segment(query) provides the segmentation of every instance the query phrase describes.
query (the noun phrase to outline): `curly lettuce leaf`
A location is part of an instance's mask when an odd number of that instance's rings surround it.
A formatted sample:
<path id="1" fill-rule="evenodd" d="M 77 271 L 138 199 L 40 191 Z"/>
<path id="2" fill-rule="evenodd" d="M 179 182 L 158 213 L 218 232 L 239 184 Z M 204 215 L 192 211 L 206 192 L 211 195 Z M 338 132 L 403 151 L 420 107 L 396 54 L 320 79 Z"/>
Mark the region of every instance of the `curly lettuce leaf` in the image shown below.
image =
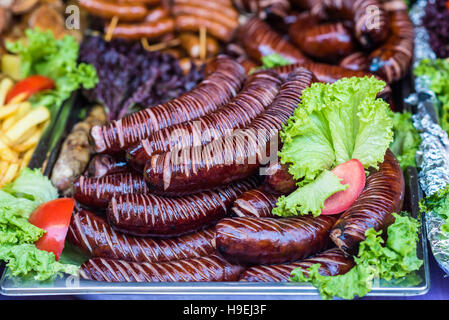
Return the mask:
<path id="1" fill-rule="evenodd" d="M 285 58 L 281 55 L 277 53 L 271 53 L 273 54 L 266 55 L 261 58 L 262 64 L 263 64 L 261 68 L 265 69 L 268 68 L 274 68 L 283 66 L 288 65 L 292 63 L 290 60 Z"/>
<path id="2" fill-rule="evenodd" d="M 388 237 L 385 243 L 381 236 L 382 231 L 377 232 L 372 228 L 365 233 L 366 239 L 360 243 L 358 256 L 354 259 L 356 264 L 355 267 L 345 274 L 334 276 L 324 276 L 319 273 L 319 264 L 316 264 L 307 269 L 307 275 L 302 268 L 293 269 L 291 281 L 300 282 L 310 282 L 317 288 L 324 299 L 329 299 L 333 297 L 340 297 L 346 299 L 351 299 L 356 296 L 361 297 L 365 295 L 371 290 L 374 279 L 378 278 L 386 280 L 400 279 L 412 274 L 414 282 L 416 279 L 414 272 L 420 269 L 423 263 L 417 256 L 418 233 L 419 229 L 419 222 L 415 219 L 405 215 L 403 216 L 393 213 L 395 221 L 387 230 Z"/>
<path id="3" fill-rule="evenodd" d="M 440 190 L 432 195 L 428 196 L 421 200 L 419 204 L 420 208 L 420 212 L 425 213 L 431 211 L 440 216 L 446 222 L 442 226 L 442 231 L 449 234 L 449 184 L 445 188 Z"/>
<path id="4" fill-rule="evenodd" d="M 325 200 L 335 193 L 347 189 L 348 185 L 341 184 L 341 180 L 336 175 L 329 171 L 324 171 L 316 180 L 299 188 L 288 196 L 281 196 L 278 200 L 277 207 L 273 209 L 273 214 L 286 217 L 291 216 L 312 214 L 314 216 L 319 216 L 324 206 Z"/>
<path id="5" fill-rule="evenodd" d="M 390 146 L 391 151 L 394 153 L 400 164 L 402 169 L 404 170 L 409 167 L 416 167 L 416 153 L 418 149 L 421 142 L 420 136 L 416 129 L 414 128 L 410 112 L 394 112 L 392 115 L 393 123 L 394 139 Z"/>

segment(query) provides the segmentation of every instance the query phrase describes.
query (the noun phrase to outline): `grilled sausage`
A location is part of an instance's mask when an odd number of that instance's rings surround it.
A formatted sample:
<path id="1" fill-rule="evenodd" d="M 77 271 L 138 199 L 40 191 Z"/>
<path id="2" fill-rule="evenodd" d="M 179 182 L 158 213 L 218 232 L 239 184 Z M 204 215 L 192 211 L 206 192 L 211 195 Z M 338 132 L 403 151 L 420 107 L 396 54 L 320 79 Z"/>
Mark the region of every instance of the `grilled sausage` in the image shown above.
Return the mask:
<path id="1" fill-rule="evenodd" d="M 74 198 L 81 203 L 87 206 L 94 208 L 103 209 L 107 208 L 109 201 L 115 196 L 126 194 L 144 194 L 148 192 L 145 182 L 142 177 L 131 173 L 119 174 L 101 177 L 102 178 L 90 178 L 83 176 L 81 176 L 74 181 Z"/>
<path id="2" fill-rule="evenodd" d="M 272 193 L 283 194 L 288 194 L 296 189 L 296 183 L 292 175 L 288 171 L 288 166 L 280 163 L 281 162 L 277 161 L 266 167 L 265 178 L 263 185 L 264 190 Z"/>
<path id="3" fill-rule="evenodd" d="M 127 173 L 129 170 L 128 164 L 123 160 L 119 160 L 109 155 L 104 154 L 102 155 L 95 155 L 90 161 L 87 169 L 89 177 L 99 178 L 107 175 Z"/>
<path id="4" fill-rule="evenodd" d="M 259 188 L 257 189 L 253 189 L 243 193 L 240 197 L 236 199 L 232 208 L 233 213 L 237 216 L 242 217 L 276 217 L 272 214 L 272 210 L 275 206 L 278 198 L 276 195 L 267 192 Z"/>
<path id="5" fill-rule="evenodd" d="M 232 4 L 227 3 L 219 1 L 214 1 L 194 0 L 173 0 L 173 6 L 186 5 L 191 5 L 206 8 L 213 12 L 219 11 L 228 18 L 238 20 L 238 13 Z"/>
<path id="6" fill-rule="evenodd" d="M 216 226 L 216 247 L 219 253 L 230 261 L 238 261 L 239 263 L 260 264 L 268 264 L 281 263 L 299 260 L 328 248 L 330 243 L 329 234 L 335 220 L 334 216 L 329 216 L 322 215 L 317 217 L 307 216 L 303 216 L 296 218 L 256 218 L 248 217 L 226 218 L 221 220 Z"/>
<path id="7" fill-rule="evenodd" d="M 351 207 L 344 213 L 340 217 L 332 229 L 330 236 L 333 241 L 340 249 L 349 254 L 356 254 L 358 251 L 358 244 L 365 239 L 365 233 L 368 229 L 373 228 L 377 231 L 382 230 L 385 234 L 387 227 L 394 222 L 393 212 L 398 212 L 402 209 L 404 194 L 404 177 L 400 166 L 393 154 L 390 150 L 387 150 L 383 163 L 379 165 L 379 170 L 371 173 L 367 178 L 365 188 Z"/>
<path id="8" fill-rule="evenodd" d="M 147 21 L 136 23 L 129 24 L 125 23 L 120 23 L 113 29 L 111 34 L 112 38 L 119 38 L 133 40 L 137 40 L 142 38 L 146 38 L 150 40 L 160 39 L 162 36 L 173 32 L 175 27 L 174 21 L 171 17 L 167 17 L 154 21 L 147 22 Z M 106 26 L 105 32 L 106 34 L 108 26 Z"/>
<path id="9" fill-rule="evenodd" d="M 110 2 L 102 0 L 79 0 L 79 4 L 87 11 L 92 14 L 106 19 L 110 19 L 117 16 L 120 21 L 130 22 L 135 21 L 142 21 L 147 14 L 147 10 L 145 6 L 141 4 L 123 4 Z"/>
<path id="10" fill-rule="evenodd" d="M 286 40 L 266 23 L 258 18 L 253 18 L 249 20 L 239 29 L 238 34 L 243 46 L 250 57 L 256 61 L 260 62 L 262 57 L 276 52 L 293 63 L 300 63 L 308 60 L 298 49 Z"/>
<path id="11" fill-rule="evenodd" d="M 331 23 L 321 24 L 304 29 L 295 23 L 290 27 L 289 34 L 293 43 L 297 45 L 300 50 L 309 56 L 322 61 L 331 62 L 335 62 L 355 51 L 355 46 L 352 37 L 351 31 L 342 23 L 338 22 L 339 23 Z M 301 20 L 299 24 L 303 24 Z"/>
<path id="12" fill-rule="evenodd" d="M 215 252 L 215 229 L 211 228 L 205 229 L 188 235 L 170 239 L 154 239 L 130 236 L 115 232 L 105 220 L 91 212 L 83 210 L 74 214 L 70 223 L 67 235 L 68 241 L 90 257 L 96 257 L 129 261 L 134 262 L 160 262 L 191 258 L 210 255 Z"/>
<path id="13" fill-rule="evenodd" d="M 179 35 L 180 42 L 181 40 L 181 45 L 191 58 L 200 58 L 201 54 L 201 45 L 199 37 L 197 35 L 190 33 L 183 33 Z M 212 37 L 206 37 L 206 56 L 215 56 L 218 52 L 220 48 L 218 42 Z"/>
<path id="14" fill-rule="evenodd" d="M 254 178 L 247 181 L 239 182 L 224 188 L 205 192 L 190 196 L 178 198 L 165 198 L 152 195 L 130 194 L 113 198 L 108 209 L 108 220 L 113 228 L 122 232 L 134 235 L 142 236 L 169 237 L 185 234 L 202 228 L 207 225 L 210 225 L 225 217 L 236 198 L 240 196 L 243 192 L 255 187 L 258 180 Z"/>
<path id="15" fill-rule="evenodd" d="M 148 10 L 148 12 L 144 20 L 146 22 L 152 22 L 160 20 L 160 19 L 170 17 L 171 14 L 170 9 L 164 6 L 158 6 L 160 7 L 156 7 L 150 10 Z"/>
<path id="16" fill-rule="evenodd" d="M 152 192 L 165 195 L 178 195 L 202 191 L 228 184 L 233 181 L 241 180 L 255 174 L 261 164 L 277 154 L 279 142 L 278 134 L 282 126 L 293 113 L 300 101 L 302 91 L 311 84 L 313 76 L 311 72 L 305 69 L 299 69 L 289 75 L 288 80 L 282 85 L 280 90 L 273 102 L 262 115 L 253 120 L 249 126 L 230 135 L 213 141 L 205 146 L 186 148 L 152 156 L 145 166 L 145 178 Z"/>
<path id="17" fill-rule="evenodd" d="M 204 145 L 227 134 L 232 133 L 233 129 L 241 128 L 249 125 L 251 121 L 262 113 L 265 109 L 273 100 L 280 86 L 281 82 L 277 75 L 272 71 L 263 71 L 250 76 L 242 90 L 235 98 L 225 106 L 215 112 L 198 119 L 169 127 L 156 132 L 150 137 L 128 151 L 127 158 L 130 164 L 138 170 L 143 170 L 145 163 L 149 160 L 152 155 L 161 153 L 176 149 Z"/>
<path id="18" fill-rule="evenodd" d="M 228 27 L 219 23 L 212 19 L 203 17 L 186 15 L 180 15 L 175 17 L 175 23 L 177 31 L 182 32 L 198 32 L 201 27 L 206 27 L 207 33 L 224 42 L 229 42 L 233 36 L 234 29 Z"/>
<path id="19" fill-rule="evenodd" d="M 354 70 L 368 71 L 369 69 L 369 62 L 368 57 L 365 53 L 361 52 L 356 52 L 354 53 L 349 55 L 344 58 L 339 62 L 339 66 L 347 69 Z"/>
<path id="20" fill-rule="evenodd" d="M 391 29 L 391 33 L 386 42 L 381 46 L 369 55 L 370 65 L 369 70 L 374 73 L 387 80 L 388 84 L 394 82 L 400 79 L 406 75 L 412 62 L 414 42 L 414 33 L 413 24 L 410 18 L 407 10 L 398 10 L 390 12 Z"/>
<path id="21" fill-rule="evenodd" d="M 227 16 L 219 9 L 211 9 L 203 6 L 188 4 L 177 4 L 172 7 L 172 12 L 175 16 L 182 15 L 192 16 L 199 17 L 207 19 L 211 19 L 212 16 L 215 22 L 224 26 L 232 30 L 238 28 L 238 19 L 234 17 L 232 18 Z"/>
<path id="22" fill-rule="evenodd" d="M 210 62 L 206 68 L 206 79 L 190 91 L 177 98 L 162 104 L 135 113 L 125 117 L 117 121 L 112 121 L 109 125 L 101 127 L 99 126 L 92 127 L 91 134 L 95 143 L 96 151 L 100 153 L 116 153 L 125 150 L 132 145 L 146 138 L 156 131 L 169 126 L 198 118 L 215 110 L 229 101 L 232 97 L 236 95 L 242 84 L 245 76 L 244 69 L 237 63 L 226 57 L 218 57 Z"/>
<path id="23" fill-rule="evenodd" d="M 354 262 L 352 258 L 345 255 L 342 251 L 337 248 L 332 248 L 316 255 L 316 256 L 292 263 L 288 263 L 273 265 L 266 265 L 254 266 L 247 269 L 241 274 L 239 281 L 258 282 L 288 282 L 291 276 L 292 271 L 297 268 L 301 268 L 306 275 L 309 272 L 306 270 L 316 263 L 320 264 L 319 273 L 324 276 L 333 276 L 345 274 L 347 272 L 354 266 Z"/>
<path id="24" fill-rule="evenodd" d="M 241 266 L 232 264 L 217 255 L 211 255 L 211 256 L 159 263 L 137 263 L 99 258 L 90 259 L 81 266 L 80 275 L 83 279 L 112 282 L 201 282 L 224 281 L 237 281 L 243 269 Z"/>

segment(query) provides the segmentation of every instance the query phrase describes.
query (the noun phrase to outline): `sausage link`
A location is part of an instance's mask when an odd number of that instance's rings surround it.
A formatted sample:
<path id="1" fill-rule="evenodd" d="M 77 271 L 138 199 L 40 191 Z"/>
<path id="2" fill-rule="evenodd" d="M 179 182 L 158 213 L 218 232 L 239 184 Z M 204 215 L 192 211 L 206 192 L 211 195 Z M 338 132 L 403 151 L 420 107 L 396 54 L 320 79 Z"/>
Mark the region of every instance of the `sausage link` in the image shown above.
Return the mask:
<path id="1" fill-rule="evenodd" d="M 403 174 L 398 162 L 391 151 L 387 150 L 383 163 L 379 165 L 379 170 L 371 173 L 367 178 L 365 188 L 351 207 L 344 213 L 340 217 L 332 229 L 330 236 L 333 241 L 340 249 L 349 254 L 356 254 L 358 251 L 358 243 L 365 239 L 365 233 L 368 229 L 373 228 L 377 231 L 382 230 L 385 234 L 387 227 L 394 222 L 393 212 L 398 213 L 402 208 L 404 196 L 404 179 Z"/>
<path id="2" fill-rule="evenodd" d="M 308 60 L 298 49 L 286 40 L 266 23 L 262 20 L 257 18 L 252 18 L 243 25 L 240 28 L 238 32 L 241 42 L 250 57 L 256 61 L 260 62 L 262 57 L 273 53 L 277 53 L 294 63 L 304 62 Z"/>
<path id="3" fill-rule="evenodd" d="M 133 40 L 137 40 L 142 38 L 146 38 L 150 40 L 160 39 L 163 35 L 171 33 L 174 31 L 175 25 L 173 18 L 168 17 L 166 18 L 162 18 L 159 20 L 147 22 L 147 21 L 136 23 L 129 24 L 123 23 L 119 23 L 113 30 L 111 34 L 113 38 L 119 38 Z M 105 33 L 107 32 L 105 29 Z"/>
<path id="4" fill-rule="evenodd" d="M 267 192 L 259 188 L 257 189 L 253 189 L 243 193 L 240 197 L 236 199 L 232 208 L 233 213 L 240 217 L 257 217 L 261 218 L 266 217 L 276 217 L 272 214 L 272 210 L 275 206 L 278 198 L 276 195 Z"/>
<path id="5" fill-rule="evenodd" d="M 128 161 L 132 166 L 138 170 L 143 170 L 145 163 L 149 160 L 152 155 L 169 151 L 175 149 L 191 147 L 204 145 L 227 134 L 232 133 L 232 129 L 242 128 L 250 124 L 253 119 L 260 115 L 273 100 L 280 86 L 281 82 L 276 73 L 272 71 L 263 71 L 250 76 L 242 90 L 235 98 L 225 106 L 212 113 L 198 119 L 180 124 L 168 127 L 156 132 L 150 137 L 129 150 L 127 156 Z"/>
<path id="6" fill-rule="evenodd" d="M 96 257 L 129 261 L 134 262 L 161 262 L 205 256 L 215 253 L 215 229 L 211 228 L 205 229 L 198 232 L 176 238 L 166 239 L 154 239 L 130 236 L 114 231 L 106 221 L 102 218 L 89 211 L 83 210 L 74 214 L 70 223 L 67 235 L 68 241 L 90 257 Z"/>
<path id="7" fill-rule="evenodd" d="M 213 16 L 214 21 L 232 30 L 236 29 L 238 26 L 238 19 L 229 17 L 224 14 L 220 9 L 212 9 L 205 7 L 197 5 L 185 4 L 177 4 L 172 7 L 172 12 L 175 16 L 182 15 L 192 16 L 204 18 L 209 20 Z"/>
<path id="8" fill-rule="evenodd" d="M 93 157 L 89 163 L 87 170 L 89 177 L 99 178 L 107 175 L 129 173 L 129 168 L 127 162 L 123 160 L 119 160 L 109 155 L 103 154 L 98 154 Z"/>
<path id="9" fill-rule="evenodd" d="M 170 17 L 171 15 L 170 9 L 164 6 L 160 6 L 149 10 L 144 20 L 146 22 L 152 22 L 160 20 L 160 19 Z"/>
<path id="10" fill-rule="evenodd" d="M 296 183 L 292 175 L 288 171 L 288 166 L 280 163 L 278 159 L 278 161 L 274 162 L 267 167 L 265 172 L 266 176 L 263 186 L 264 190 L 272 193 L 283 194 L 288 194 L 296 189 Z"/>
<path id="11" fill-rule="evenodd" d="M 292 271 L 297 268 L 301 268 L 304 274 L 308 274 L 308 268 L 315 264 L 320 264 L 319 273 L 324 276 L 332 276 L 341 275 L 346 273 L 353 268 L 355 264 L 352 257 L 345 255 L 342 251 L 337 248 L 332 248 L 316 255 L 316 256 L 292 263 L 288 263 L 273 265 L 266 265 L 254 266 L 247 269 L 241 274 L 239 281 L 258 282 L 288 282 L 291 276 Z"/>
<path id="12" fill-rule="evenodd" d="M 236 181 L 244 179 L 256 173 L 260 165 L 274 156 L 278 149 L 279 141 L 278 134 L 284 124 L 293 113 L 301 99 L 301 92 L 311 84 L 313 76 L 311 72 L 305 69 L 299 69 L 289 75 L 288 80 L 282 85 L 280 90 L 273 102 L 262 115 L 253 120 L 249 126 L 230 135 L 213 141 L 205 146 L 193 147 L 170 151 L 166 153 L 152 156 L 145 166 L 145 179 L 153 193 L 168 195 L 180 195 L 212 189 Z"/>
<path id="13" fill-rule="evenodd" d="M 91 131 L 91 134 L 95 143 L 96 152 L 103 153 L 116 153 L 127 149 L 127 148 L 148 137 L 154 132 L 168 126 L 192 120 L 214 111 L 229 101 L 239 90 L 243 82 L 245 75 L 243 67 L 236 62 L 226 57 L 219 57 L 212 60 L 207 68 L 206 75 L 206 79 L 190 91 L 177 98 L 162 104 L 135 113 L 125 117 L 117 121 L 112 121 L 108 126 L 94 126 Z"/>
<path id="14" fill-rule="evenodd" d="M 233 38 L 234 29 L 228 27 L 219 23 L 212 19 L 198 16 L 184 15 L 179 15 L 175 17 L 175 24 L 177 31 L 182 32 L 198 32 L 201 27 L 206 27 L 207 33 L 224 42 L 228 42 Z"/>
<path id="15" fill-rule="evenodd" d="M 219 1 L 189 0 L 173 0 L 173 6 L 182 5 L 192 5 L 205 8 L 215 12 L 218 11 L 222 14 L 231 19 L 237 20 L 239 15 L 237 11 L 232 4 L 228 3 L 227 5 L 224 1 Z"/>
<path id="16" fill-rule="evenodd" d="M 216 226 L 216 247 L 219 253 L 231 261 L 237 261 L 241 263 L 260 264 L 268 264 L 281 263 L 299 260 L 328 248 L 330 243 L 329 234 L 332 227 L 336 219 L 332 216 L 326 215 L 316 217 L 308 216 L 303 216 L 296 218 L 256 218 L 248 217 L 226 218 L 221 220 Z"/>
<path id="17" fill-rule="evenodd" d="M 205 282 L 228 281 L 237 281 L 243 269 L 241 266 L 230 263 L 215 254 L 211 256 L 159 263 L 138 263 L 99 258 L 90 259 L 81 266 L 80 275 L 83 279 L 112 282 Z"/>
<path id="18" fill-rule="evenodd" d="M 124 4 L 116 3 L 100 0 L 79 0 L 79 4 L 87 11 L 94 15 L 107 19 L 112 19 L 115 15 L 121 21 L 131 22 L 134 21 L 140 21 L 144 19 L 147 14 L 147 10 L 145 6 L 141 4 Z"/>
<path id="19" fill-rule="evenodd" d="M 169 237 L 181 235 L 197 230 L 214 223 L 226 216 L 234 201 L 238 197 L 244 192 L 257 186 L 257 178 L 252 178 L 247 181 L 239 182 L 224 188 L 205 192 L 190 196 L 178 198 L 167 198 L 159 197 L 154 195 L 130 194 L 113 198 L 108 209 L 108 220 L 113 228 L 128 234 L 140 236 Z"/>
<path id="20" fill-rule="evenodd" d="M 388 83 L 394 82 L 404 77 L 409 70 L 412 62 L 414 42 L 414 33 L 413 24 L 406 10 L 390 11 L 391 30 L 391 34 L 385 43 L 377 49 L 372 52 L 369 57 L 370 63 L 370 71 L 386 79 Z"/>
<path id="21" fill-rule="evenodd" d="M 81 176 L 74 181 L 74 198 L 79 202 L 89 207 L 101 209 L 106 209 L 110 200 L 115 196 L 126 194 L 144 194 L 148 192 L 147 186 L 144 180 L 141 176 L 130 173 L 125 174 L 119 174 L 101 177 L 102 178 L 90 178 L 83 176 Z"/>
<path id="22" fill-rule="evenodd" d="M 345 57 L 339 62 L 339 66 L 347 69 L 354 70 L 368 71 L 369 69 L 369 62 L 368 57 L 365 53 L 361 52 L 356 52 L 354 53 L 349 55 Z"/>
<path id="23" fill-rule="evenodd" d="M 183 33 L 178 36 L 181 42 L 182 48 L 186 51 L 191 58 L 200 58 L 202 48 L 201 47 L 200 39 L 198 35 L 190 33 Z M 212 56 L 216 56 L 220 48 L 218 42 L 215 38 L 211 37 L 206 37 L 206 57 Z"/>
<path id="24" fill-rule="evenodd" d="M 339 23 L 327 23 L 309 27 L 305 29 L 301 28 L 295 23 L 290 27 L 289 34 L 293 43 L 297 45 L 300 50 L 309 56 L 322 61 L 332 62 L 336 62 L 341 58 L 355 51 L 355 46 L 352 37 L 351 31 L 342 23 L 338 22 Z M 303 23 L 301 20 L 299 24 Z"/>
<path id="25" fill-rule="evenodd" d="M 272 1 L 258 0 L 234 0 L 234 5 L 240 12 L 256 14 L 262 19 L 265 19 L 269 14 L 275 15 L 281 17 L 285 17 L 288 13 L 290 9 L 290 4 L 288 0 L 276 0 Z"/>

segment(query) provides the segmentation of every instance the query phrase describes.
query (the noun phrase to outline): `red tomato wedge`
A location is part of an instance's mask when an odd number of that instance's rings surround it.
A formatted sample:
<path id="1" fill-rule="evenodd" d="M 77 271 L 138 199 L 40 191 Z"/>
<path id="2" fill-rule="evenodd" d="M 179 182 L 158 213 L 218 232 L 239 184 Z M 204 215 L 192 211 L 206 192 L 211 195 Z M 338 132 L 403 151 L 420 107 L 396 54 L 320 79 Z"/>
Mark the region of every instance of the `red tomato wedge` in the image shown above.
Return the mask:
<path id="1" fill-rule="evenodd" d="M 46 232 L 35 244 L 38 249 L 54 253 L 57 261 L 58 261 L 64 247 L 66 237 L 70 221 L 75 204 L 75 200 L 71 198 L 62 198 L 60 199 L 56 199 L 43 204 L 37 208 L 31 215 L 29 219 L 30 223 L 42 229 L 46 230 Z"/>
<path id="2" fill-rule="evenodd" d="M 51 79 L 47 77 L 39 75 L 32 75 L 16 83 L 8 93 L 6 97 L 6 103 L 8 103 L 15 97 L 21 94 L 24 94 L 24 100 L 28 99 L 31 95 L 35 93 L 40 91 L 53 89 L 55 86 L 55 82 Z"/>
<path id="3" fill-rule="evenodd" d="M 341 179 L 341 184 L 348 184 L 349 186 L 346 190 L 340 191 L 334 194 L 324 202 L 324 208 L 320 213 L 324 215 L 329 215 L 341 213 L 350 208 L 350 207 L 358 197 L 364 188 L 366 179 L 364 167 L 360 161 L 356 159 L 352 159 L 335 167 L 332 171 L 337 177 Z"/>

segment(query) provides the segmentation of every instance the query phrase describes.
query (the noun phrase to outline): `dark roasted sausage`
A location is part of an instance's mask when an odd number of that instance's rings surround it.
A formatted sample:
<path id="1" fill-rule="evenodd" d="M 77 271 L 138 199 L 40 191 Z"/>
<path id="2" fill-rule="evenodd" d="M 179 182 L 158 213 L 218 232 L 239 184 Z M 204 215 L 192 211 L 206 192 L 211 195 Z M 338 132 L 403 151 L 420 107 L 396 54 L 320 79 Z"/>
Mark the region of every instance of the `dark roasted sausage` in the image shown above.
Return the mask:
<path id="1" fill-rule="evenodd" d="M 288 171 L 288 166 L 280 163 L 279 161 L 276 161 L 266 167 L 265 172 L 265 180 L 263 184 L 263 189 L 272 193 L 283 194 L 288 194 L 296 189 L 296 183 L 292 175 Z"/>
<path id="2" fill-rule="evenodd" d="M 230 41 L 234 33 L 234 29 L 219 23 L 212 19 L 213 17 L 209 18 L 187 15 L 178 15 L 175 19 L 175 24 L 177 31 L 184 32 L 198 32 L 201 27 L 206 27 L 207 33 L 224 42 Z"/>
<path id="3" fill-rule="evenodd" d="M 93 157 L 90 161 L 87 169 L 89 177 L 99 178 L 108 175 L 116 174 L 120 174 L 129 172 L 129 167 L 126 161 L 117 159 L 109 155 L 103 154 L 102 155 L 98 154 Z"/>
<path id="4" fill-rule="evenodd" d="M 262 115 L 253 120 L 249 126 L 223 138 L 215 140 L 204 146 L 175 150 L 162 154 L 152 156 L 145 166 L 145 178 L 152 192 L 165 195 L 178 195 L 202 191 L 228 184 L 233 181 L 242 180 L 256 173 L 261 164 L 273 157 L 277 157 L 279 141 L 278 133 L 282 126 L 293 113 L 301 99 L 302 91 L 311 84 L 313 76 L 311 72 L 305 69 L 299 69 L 290 74 L 286 82 L 282 85 L 280 90 L 273 102 Z"/>
<path id="5" fill-rule="evenodd" d="M 137 263 L 98 258 L 90 259 L 81 266 L 80 274 L 83 279 L 112 282 L 201 282 L 224 281 L 237 281 L 243 269 L 241 266 L 230 263 L 215 254 L 211 256 L 159 263 Z"/>
<path id="6" fill-rule="evenodd" d="M 144 194 L 148 192 L 147 185 L 141 176 L 131 173 L 127 173 L 125 174 L 118 174 L 106 176 L 99 178 L 92 178 L 81 176 L 74 181 L 74 198 L 81 203 L 92 208 L 106 209 L 110 200 L 115 196 L 126 194 Z"/>
<path id="7" fill-rule="evenodd" d="M 190 91 L 177 98 L 162 104 L 135 113 L 125 117 L 117 121 L 112 121 L 109 125 L 101 127 L 99 126 L 92 127 L 91 134 L 95 143 L 96 152 L 107 153 L 114 153 L 126 150 L 130 146 L 146 138 L 156 131 L 169 126 L 198 118 L 215 110 L 229 101 L 232 97 L 236 95 L 242 84 L 245 76 L 245 72 L 242 66 L 228 58 L 224 57 L 218 57 L 210 62 L 206 68 L 206 79 Z"/>
<path id="8" fill-rule="evenodd" d="M 387 227 L 394 222 L 393 212 L 399 213 L 403 205 L 404 193 L 404 180 L 403 173 L 398 162 L 391 151 L 388 149 L 383 163 L 379 165 L 379 170 L 371 173 L 368 177 L 363 191 L 351 207 L 344 213 L 340 217 L 333 227 L 330 237 L 339 248 L 345 252 L 351 254 L 356 254 L 358 251 L 358 243 L 365 239 L 365 233 L 368 229 L 373 228 L 377 231 L 383 230 L 385 234 Z"/>
<path id="9" fill-rule="evenodd" d="M 205 229 L 188 235 L 170 239 L 153 239 L 140 237 L 128 236 L 114 231 L 104 219 L 86 210 L 75 213 L 72 217 L 67 235 L 68 241 L 90 257 L 96 257 L 129 261 L 134 262 L 160 262 L 191 258 L 210 255 L 215 252 L 215 229 L 211 228 Z"/>
<path id="10" fill-rule="evenodd" d="M 303 216 L 296 218 L 255 218 L 249 217 L 227 218 L 220 221 L 216 226 L 216 247 L 219 253 L 227 259 L 231 261 L 237 261 L 241 263 L 260 264 L 270 264 L 287 262 L 302 259 L 328 248 L 330 243 L 329 234 L 335 220 L 334 216 L 323 215 L 317 217 L 307 216 Z"/>
<path id="11" fill-rule="evenodd" d="M 137 40 L 142 38 L 146 38 L 150 40 L 160 39 L 163 35 L 171 33 L 174 31 L 175 25 L 173 18 L 169 17 L 165 18 L 162 18 L 158 20 L 149 22 L 147 21 L 136 23 L 129 24 L 125 23 L 119 23 L 113 30 L 111 34 L 113 38 L 120 38 L 132 40 Z M 105 34 L 109 27 L 107 26 L 105 30 Z"/>
<path id="12" fill-rule="evenodd" d="M 275 206 L 278 198 L 278 196 L 260 189 L 253 189 L 243 193 L 240 197 L 236 199 L 232 208 L 233 213 L 238 216 L 243 217 L 276 217 L 272 214 L 272 210 Z"/>
<path id="13" fill-rule="evenodd" d="M 226 216 L 236 198 L 246 191 L 256 186 L 258 181 L 255 177 L 246 181 L 238 182 L 230 186 L 212 191 L 206 191 L 195 195 L 178 198 L 165 198 L 149 194 L 147 195 L 131 194 L 124 196 L 120 196 L 112 199 L 108 209 L 108 220 L 113 228 L 126 233 L 141 236 L 170 237 L 185 234 L 202 228 L 207 225 L 211 225 Z"/>
<path id="14" fill-rule="evenodd" d="M 352 258 L 345 255 L 342 251 L 337 248 L 332 248 L 316 255 L 316 256 L 292 263 L 288 263 L 273 265 L 263 265 L 251 267 L 247 269 L 242 273 L 239 281 L 258 282 L 285 282 L 289 281 L 292 271 L 297 268 L 302 268 L 304 274 L 308 273 L 307 269 L 316 264 L 320 264 L 319 273 L 324 276 L 333 276 L 345 274 L 347 272 L 354 266 L 354 262 Z"/>
<path id="15" fill-rule="evenodd" d="M 204 145 L 214 140 L 231 133 L 233 129 L 237 129 L 249 125 L 251 121 L 262 113 L 268 105 L 270 105 L 277 93 L 280 86 L 281 82 L 276 73 L 272 71 L 263 71 L 252 75 L 248 78 L 244 87 L 236 97 L 224 107 L 220 108 L 215 112 L 195 120 L 172 126 L 163 129 L 156 132 L 150 137 L 128 151 L 127 158 L 130 164 L 136 169 L 141 170 L 152 155 L 161 153 L 176 149 Z"/>
<path id="16" fill-rule="evenodd" d="M 361 52 L 356 52 L 354 53 L 349 55 L 344 58 L 339 62 L 339 66 L 347 69 L 354 70 L 368 71 L 369 69 L 369 62 L 368 57 L 365 53 Z"/>
<path id="17" fill-rule="evenodd" d="M 107 1 L 101 0 L 79 0 L 79 4 L 87 11 L 94 15 L 104 18 L 109 19 L 116 17 L 121 21 L 125 21 L 129 22 L 134 21 L 142 21 L 147 14 L 147 10 L 145 6 L 141 4 L 125 4 L 115 3 Z"/>

